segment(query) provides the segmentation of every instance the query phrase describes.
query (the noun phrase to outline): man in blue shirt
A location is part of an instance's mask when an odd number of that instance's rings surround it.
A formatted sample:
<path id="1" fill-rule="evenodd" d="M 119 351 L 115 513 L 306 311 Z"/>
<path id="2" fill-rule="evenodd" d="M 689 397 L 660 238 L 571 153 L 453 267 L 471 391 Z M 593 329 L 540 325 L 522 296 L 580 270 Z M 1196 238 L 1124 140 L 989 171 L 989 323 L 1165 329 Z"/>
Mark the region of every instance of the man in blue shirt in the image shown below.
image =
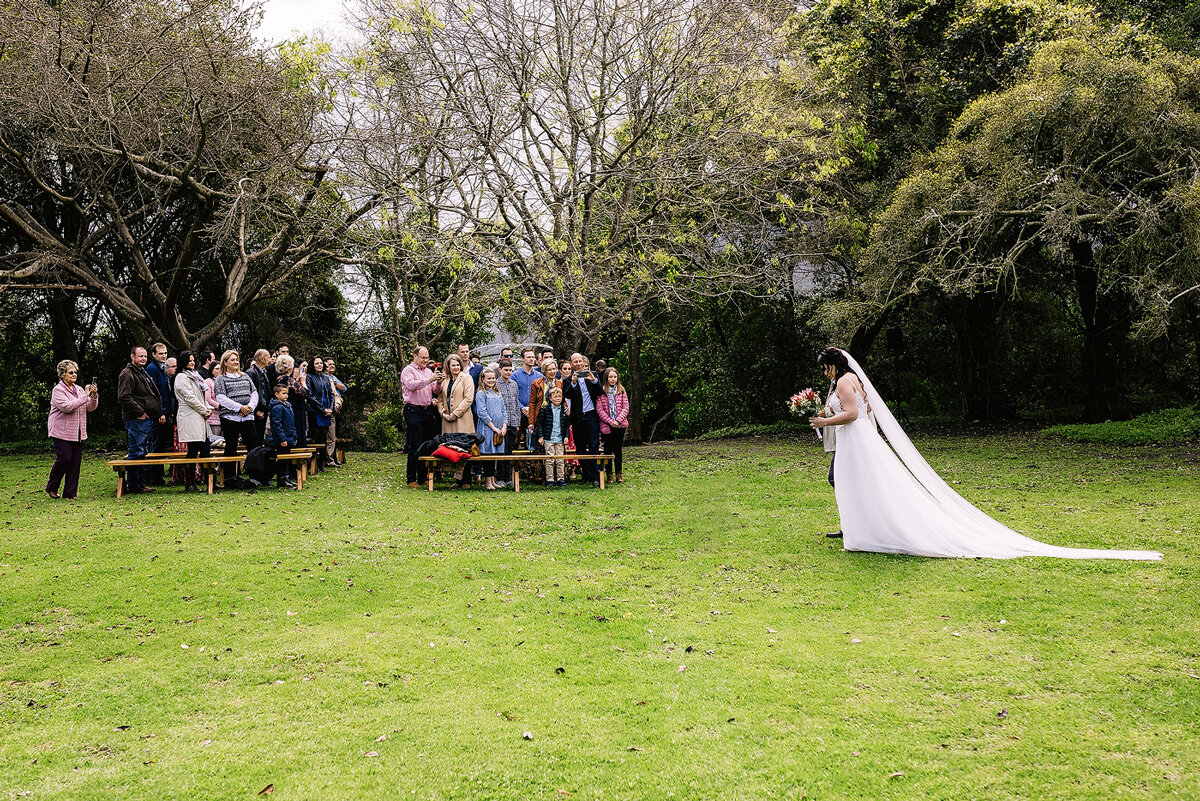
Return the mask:
<path id="1" fill-rule="evenodd" d="M 482 363 L 472 363 L 470 346 L 466 343 L 458 343 L 456 351 L 462 362 L 464 369 L 467 370 L 475 386 L 478 388 L 479 381 L 479 377 L 485 367 Z"/>
<path id="2" fill-rule="evenodd" d="M 530 389 L 533 382 L 543 377 L 540 371 L 534 368 L 535 354 L 532 348 L 526 347 L 521 350 L 522 363 L 521 368 L 513 372 L 512 379 L 516 382 L 518 389 L 518 398 L 520 406 L 520 418 L 519 429 L 525 439 L 526 447 L 532 450 L 532 429 L 535 421 L 529 419 Z"/>
<path id="3" fill-rule="evenodd" d="M 146 368 L 146 374 L 150 377 L 159 393 L 161 401 L 161 415 L 156 419 L 154 428 L 156 440 L 152 446 L 152 452 L 169 452 L 174 450 L 174 418 L 176 401 L 167 368 L 168 351 L 165 343 L 157 342 L 151 346 L 151 361 Z M 166 466 L 146 468 L 149 472 L 148 483 L 159 486 L 164 485 L 164 471 Z"/>

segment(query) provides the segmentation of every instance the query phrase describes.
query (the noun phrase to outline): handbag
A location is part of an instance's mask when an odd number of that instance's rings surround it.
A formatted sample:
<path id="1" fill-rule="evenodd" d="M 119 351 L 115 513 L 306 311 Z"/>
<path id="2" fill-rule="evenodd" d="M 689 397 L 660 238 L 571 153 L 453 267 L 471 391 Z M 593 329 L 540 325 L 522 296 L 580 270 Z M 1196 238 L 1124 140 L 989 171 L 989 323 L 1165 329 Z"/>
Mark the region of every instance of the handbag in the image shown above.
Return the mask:
<path id="1" fill-rule="evenodd" d="M 498 432 L 494 432 L 492 439 L 494 446 L 498 446 L 503 445 L 505 440 L 505 436 Z"/>

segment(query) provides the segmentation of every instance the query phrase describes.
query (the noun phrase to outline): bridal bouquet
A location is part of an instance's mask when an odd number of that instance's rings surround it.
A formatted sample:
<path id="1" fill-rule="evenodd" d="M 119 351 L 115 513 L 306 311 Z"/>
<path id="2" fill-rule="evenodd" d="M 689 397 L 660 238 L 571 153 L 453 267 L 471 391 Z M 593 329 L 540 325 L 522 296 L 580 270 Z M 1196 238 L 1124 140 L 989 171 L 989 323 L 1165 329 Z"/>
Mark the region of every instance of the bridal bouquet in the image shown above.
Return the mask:
<path id="1" fill-rule="evenodd" d="M 807 388 L 795 394 L 788 400 L 787 405 L 790 411 L 797 416 L 806 420 L 819 414 L 823 408 L 823 404 L 819 395 L 811 388 Z"/>

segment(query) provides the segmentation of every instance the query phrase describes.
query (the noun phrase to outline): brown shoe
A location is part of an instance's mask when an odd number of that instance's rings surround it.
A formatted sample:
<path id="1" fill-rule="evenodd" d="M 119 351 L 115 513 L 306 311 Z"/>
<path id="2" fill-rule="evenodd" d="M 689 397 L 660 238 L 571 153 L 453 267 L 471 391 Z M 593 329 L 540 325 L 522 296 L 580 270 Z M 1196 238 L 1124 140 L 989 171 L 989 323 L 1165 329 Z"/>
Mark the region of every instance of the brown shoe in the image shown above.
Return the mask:
<path id="1" fill-rule="evenodd" d="M 407 485 L 410 488 L 419 488 L 423 485 L 417 482 L 408 482 Z"/>
<path id="2" fill-rule="evenodd" d="M 624 483 L 623 478 L 621 474 L 617 474 L 615 479 L 616 483 Z"/>

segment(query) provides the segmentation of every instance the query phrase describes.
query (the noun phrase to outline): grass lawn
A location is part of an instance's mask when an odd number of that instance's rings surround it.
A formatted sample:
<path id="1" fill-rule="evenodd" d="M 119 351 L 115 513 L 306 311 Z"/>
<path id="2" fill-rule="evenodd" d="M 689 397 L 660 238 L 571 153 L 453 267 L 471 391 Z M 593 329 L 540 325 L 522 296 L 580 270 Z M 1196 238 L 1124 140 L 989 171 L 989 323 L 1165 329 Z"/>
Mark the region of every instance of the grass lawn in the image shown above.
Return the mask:
<path id="1" fill-rule="evenodd" d="M 80 501 L 52 503 L 42 492 L 51 457 L 7 456 L 0 466 L 0 799 L 249 799 L 271 785 L 273 798 L 554 799 L 891 799 L 1200 799 L 1200 457 L 1195 448 L 1109 450 L 1026 436 L 918 440 L 931 463 L 968 498 L 1016 529 L 1056 545 L 1160 549 L 1164 562 L 940 560 L 850 553 L 820 535 L 838 524 L 823 457 L 814 441 L 743 441 L 670 444 L 629 450 L 625 486 L 505 493 L 408 490 L 400 457 L 351 454 L 350 467 L 314 478 L 304 491 L 186 496 L 176 489 L 115 501 L 113 476 L 94 455 L 86 462 Z"/>

